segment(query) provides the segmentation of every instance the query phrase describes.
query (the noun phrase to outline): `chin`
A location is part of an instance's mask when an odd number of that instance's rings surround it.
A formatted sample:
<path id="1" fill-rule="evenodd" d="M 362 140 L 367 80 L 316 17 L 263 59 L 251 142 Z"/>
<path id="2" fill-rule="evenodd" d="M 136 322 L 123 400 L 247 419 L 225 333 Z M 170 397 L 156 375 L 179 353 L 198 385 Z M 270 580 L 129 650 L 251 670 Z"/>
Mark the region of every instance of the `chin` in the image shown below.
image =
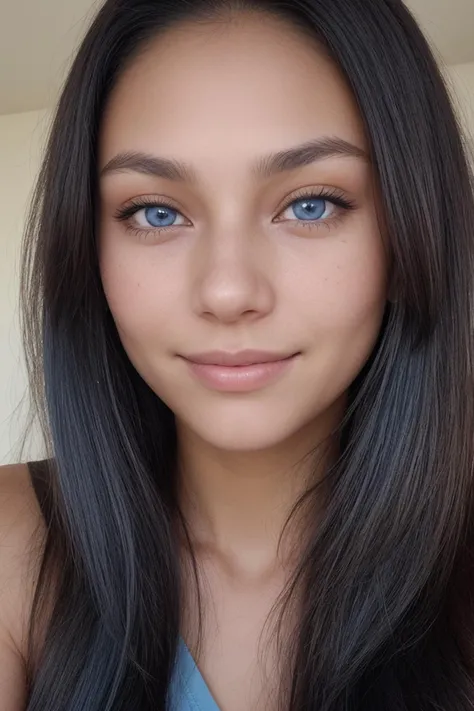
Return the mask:
<path id="1" fill-rule="evenodd" d="M 269 450 L 276 447 L 293 436 L 303 427 L 304 423 L 291 423 L 280 412 L 280 417 L 276 417 L 274 412 L 265 417 L 260 414 L 257 418 L 250 410 L 245 418 L 219 417 L 213 418 L 209 416 L 197 419 L 191 418 L 182 423 L 186 429 L 192 431 L 194 435 L 212 447 L 222 451 L 245 452 Z"/>

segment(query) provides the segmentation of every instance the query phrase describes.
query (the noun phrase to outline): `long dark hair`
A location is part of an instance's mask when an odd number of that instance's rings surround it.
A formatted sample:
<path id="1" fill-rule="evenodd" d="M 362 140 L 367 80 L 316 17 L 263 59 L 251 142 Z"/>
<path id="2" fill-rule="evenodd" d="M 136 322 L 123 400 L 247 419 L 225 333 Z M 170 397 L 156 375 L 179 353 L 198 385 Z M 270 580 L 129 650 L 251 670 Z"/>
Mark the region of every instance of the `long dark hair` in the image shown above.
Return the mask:
<path id="1" fill-rule="evenodd" d="M 28 711 L 140 711 L 164 709 L 179 636 L 181 591 L 176 538 L 177 504 L 174 487 L 176 436 L 173 415 L 140 377 L 125 356 L 100 281 L 95 229 L 97 205 L 97 140 L 104 104 L 121 71 L 149 41 L 179 21 L 224 21 L 237 10 L 274 12 L 325 46 L 345 75 L 365 123 L 393 265 L 394 302 L 388 304 L 377 347 L 350 390 L 349 408 L 341 426 L 341 454 L 328 476 L 329 494 L 324 512 L 289 590 L 302 589 L 303 609 L 293 638 L 288 637 L 289 676 L 281 682 L 281 706 L 292 711 L 467 711 L 474 707 L 470 638 L 474 639 L 471 610 L 473 530 L 473 405 L 472 281 L 474 273 L 474 185 L 461 133 L 436 62 L 412 15 L 398 0 L 107 0 L 87 33 L 64 86 L 54 120 L 25 235 L 22 278 L 23 332 L 32 393 L 46 440 L 51 501 L 42 563 L 32 610 L 27 665 Z"/>

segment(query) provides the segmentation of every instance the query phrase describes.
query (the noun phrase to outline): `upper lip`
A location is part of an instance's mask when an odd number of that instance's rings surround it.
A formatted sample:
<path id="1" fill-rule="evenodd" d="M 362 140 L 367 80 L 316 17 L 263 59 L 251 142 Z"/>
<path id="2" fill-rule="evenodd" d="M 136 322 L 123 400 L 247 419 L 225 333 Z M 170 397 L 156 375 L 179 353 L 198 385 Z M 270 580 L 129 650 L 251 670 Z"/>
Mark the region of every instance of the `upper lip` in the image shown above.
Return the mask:
<path id="1" fill-rule="evenodd" d="M 188 355 L 184 357 L 191 362 L 201 364 L 230 366 L 242 366 L 255 364 L 259 363 L 274 362 L 286 359 L 292 357 L 296 353 L 280 353 L 257 350 L 244 350 L 234 353 L 222 351 L 214 351 Z"/>

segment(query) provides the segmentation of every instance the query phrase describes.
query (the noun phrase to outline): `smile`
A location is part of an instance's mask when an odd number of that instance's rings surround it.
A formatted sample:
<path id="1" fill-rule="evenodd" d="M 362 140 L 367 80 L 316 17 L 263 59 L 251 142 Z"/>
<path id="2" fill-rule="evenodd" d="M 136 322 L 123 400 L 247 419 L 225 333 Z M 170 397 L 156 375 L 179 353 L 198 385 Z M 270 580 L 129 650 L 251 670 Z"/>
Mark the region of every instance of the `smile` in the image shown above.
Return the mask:
<path id="1" fill-rule="evenodd" d="M 210 389 L 225 392 L 249 392 L 273 383 L 281 377 L 291 368 L 299 353 L 283 357 L 277 357 L 270 354 L 248 356 L 249 352 L 234 355 L 226 354 L 200 356 L 201 363 L 190 358 L 185 358 L 188 368 L 197 380 Z M 239 361 L 254 360 L 254 362 L 247 362 L 231 365 L 223 363 L 222 361 Z M 265 359 L 260 362 L 255 362 L 256 356 Z M 214 359 L 222 362 L 201 362 Z"/>

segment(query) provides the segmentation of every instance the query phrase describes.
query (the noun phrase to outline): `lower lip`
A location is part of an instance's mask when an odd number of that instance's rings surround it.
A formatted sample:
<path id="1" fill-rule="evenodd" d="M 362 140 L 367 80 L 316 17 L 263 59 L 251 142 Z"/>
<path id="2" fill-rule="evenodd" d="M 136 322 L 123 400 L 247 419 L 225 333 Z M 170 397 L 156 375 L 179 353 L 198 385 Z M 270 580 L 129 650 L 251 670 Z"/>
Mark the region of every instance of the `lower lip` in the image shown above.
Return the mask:
<path id="1" fill-rule="evenodd" d="M 186 361 L 191 371 L 201 383 L 214 390 L 225 392 L 248 392 L 258 389 L 274 382 L 284 374 L 291 367 L 297 356 L 297 354 L 286 359 L 278 361 L 241 366 L 228 366 L 201 364 L 190 361 Z"/>

